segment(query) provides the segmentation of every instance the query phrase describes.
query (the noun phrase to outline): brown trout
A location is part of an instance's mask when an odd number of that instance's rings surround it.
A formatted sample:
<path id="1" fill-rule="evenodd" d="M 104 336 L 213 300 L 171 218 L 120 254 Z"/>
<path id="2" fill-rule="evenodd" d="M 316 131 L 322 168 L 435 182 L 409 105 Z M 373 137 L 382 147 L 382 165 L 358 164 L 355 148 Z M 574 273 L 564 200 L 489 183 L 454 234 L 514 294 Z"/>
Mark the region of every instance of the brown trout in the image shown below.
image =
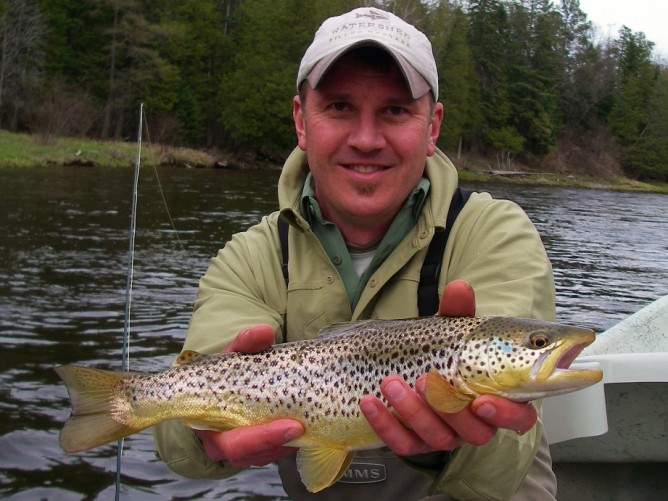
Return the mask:
<path id="1" fill-rule="evenodd" d="M 180 365 L 160 373 L 115 372 L 70 365 L 55 368 L 67 387 L 74 411 L 59 435 L 61 447 L 67 452 L 84 451 L 132 434 L 167 419 L 179 419 L 193 428 L 220 430 L 263 423 L 279 418 L 291 418 L 303 423 L 305 434 L 288 444 L 298 448 L 297 463 L 303 482 L 309 491 L 317 492 L 336 482 L 345 471 L 357 450 L 377 448 L 383 444 L 360 412 L 359 400 L 368 393 L 381 398 L 380 383 L 387 375 L 399 374 L 412 385 L 421 374 L 428 373 L 424 398 L 437 410 L 447 413 L 458 412 L 480 394 L 496 394 L 515 401 L 526 401 L 573 391 L 601 381 L 602 371 L 567 369 L 581 350 L 596 339 L 591 330 L 528 319 L 500 317 L 425 317 L 405 320 L 373 320 L 333 325 L 322 330 L 318 338 L 275 345 L 266 351 L 252 354 L 232 353 L 206 355 L 184 352 L 179 357 Z"/>

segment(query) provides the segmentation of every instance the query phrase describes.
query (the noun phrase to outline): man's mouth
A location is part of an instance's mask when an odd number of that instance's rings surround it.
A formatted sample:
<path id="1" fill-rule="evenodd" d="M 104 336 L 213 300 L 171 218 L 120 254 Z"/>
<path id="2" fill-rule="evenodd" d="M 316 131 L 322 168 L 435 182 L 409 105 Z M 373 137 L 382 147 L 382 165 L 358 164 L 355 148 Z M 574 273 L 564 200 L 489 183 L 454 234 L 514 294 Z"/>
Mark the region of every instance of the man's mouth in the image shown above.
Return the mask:
<path id="1" fill-rule="evenodd" d="M 379 171 L 384 170 L 384 167 L 379 166 L 363 165 L 346 165 L 346 168 L 360 173 L 371 173 Z"/>

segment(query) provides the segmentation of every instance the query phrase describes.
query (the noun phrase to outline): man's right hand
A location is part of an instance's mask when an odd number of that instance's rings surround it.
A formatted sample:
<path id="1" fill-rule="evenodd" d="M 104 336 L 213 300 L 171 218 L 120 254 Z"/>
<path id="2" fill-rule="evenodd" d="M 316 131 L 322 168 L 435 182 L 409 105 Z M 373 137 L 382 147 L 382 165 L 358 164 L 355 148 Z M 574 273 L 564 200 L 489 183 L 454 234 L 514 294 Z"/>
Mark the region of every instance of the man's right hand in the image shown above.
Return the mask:
<path id="1" fill-rule="evenodd" d="M 279 419 L 265 424 L 235 428 L 231 430 L 222 432 L 199 430 L 195 432 L 202 441 L 206 455 L 213 461 L 226 461 L 234 467 L 264 466 L 280 458 L 294 453 L 296 448 L 282 446 L 283 444 L 298 437 L 304 433 L 304 428 L 298 421 L 287 419 Z M 227 345 L 223 352 L 231 352 L 254 353 L 262 351 L 268 348 L 274 343 L 275 333 L 273 327 L 265 324 L 261 324 L 241 331 L 232 342 Z"/>

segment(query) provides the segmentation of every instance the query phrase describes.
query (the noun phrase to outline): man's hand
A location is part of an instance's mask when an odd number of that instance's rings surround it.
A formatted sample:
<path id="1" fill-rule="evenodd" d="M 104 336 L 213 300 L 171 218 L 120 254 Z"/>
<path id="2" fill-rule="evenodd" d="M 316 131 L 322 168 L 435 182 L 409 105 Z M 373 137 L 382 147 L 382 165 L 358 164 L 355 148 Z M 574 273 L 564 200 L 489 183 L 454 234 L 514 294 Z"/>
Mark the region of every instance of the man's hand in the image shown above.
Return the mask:
<path id="1" fill-rule="evenodd" d="M 303 434 L 304 430 L 302 425 L 297 421 L 286 419 L 280 419 L 266 424 L 260 425 L 236 428 L 227 432 L 200 431 L 196 432 L 203 444 L 204 450 L 209 458 L 214 461 L 227 460 L 231 465 L 236 467 L 263 466 L 292 453 L 297 449 L 283 446 L 283 444 Z M 257 353 L 268 348 L 274 343 L 274 329 L 268 325 L 260 325 L 242 330 L 233 341 L 222 351 L 227 352 Z"/>
<path id="2" fill-rule="evenodd" d="M 487 395 L 476 398 L 467 408 L 452 414 L 440 413 L 427 404 L 424 397 L 425 376 L 418 379 L 414 392 L 402 378 L 390 375 L 381 382 L 381 390 L 399 419 L 378 399 L 369 395 L 363 397 L 360 404 L 363 413 L 380 438 L 398 455 L 411 455 L 440 450 L 451 450 L 467 443 L 482 445 L 491 440 L 498 428 L 509 428 L 521 434 L 531 429 L 536 422 L 537 414 L 533 406 L 509 401 L 500 397 Z M 443 316 L 473 316 L 475 312 L 475 294 L 469 283 L 462 280 L 455 280 L 445 286 L 437 314 Z"/>

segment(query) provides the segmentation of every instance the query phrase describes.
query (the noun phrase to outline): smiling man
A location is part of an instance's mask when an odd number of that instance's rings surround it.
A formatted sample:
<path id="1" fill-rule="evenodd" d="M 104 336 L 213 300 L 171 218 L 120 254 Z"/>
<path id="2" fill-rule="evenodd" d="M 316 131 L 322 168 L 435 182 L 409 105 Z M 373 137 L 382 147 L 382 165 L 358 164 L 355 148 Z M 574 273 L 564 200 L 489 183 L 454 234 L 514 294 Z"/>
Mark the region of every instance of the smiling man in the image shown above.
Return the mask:
<path id="1" fill-rule="evenodd" d="M 444 111 L 438 100 L 438 77 L 430 43 L 422 33 L 389 12 L 362 7 L 324 22 L 301 61 L 293 107 L 298 146 L 286 162 L 278 186 L 280 210 L 247 231 L 234 236 L 213 260 L 201 282 L 184 348 L 204 352 L 228 351 L 257 352 L 275 343 L 314 337 L 321 328 L 331 323 L 372 318 L 405 318 L 419 315 L 418 292 L 421 268 L 434 235 L 446 229 L 450 204 L 458 187 L 456 168 L 436 146 Z M 339 482 L 316 494 L 307 493 L 299 479 L 293 449 L 283 445 L 303 433 L 302 422 L 284 419 L 220 432 L 192 430 L 175 421 L 156 426 L 155 437 L 160 456 L 174 471 L 192 478 L 224 478 L 243 468 L 277 462 L 285 490 L 292 499 L 360 499 L 368 495 L 381 499 L 487 499 L 550 500 L 557 490 L 545 438 L 534 407 L 490 396 L 479 397 L 467 409 L 448 415 L 432 409 L 423 398 L 424 378 L 409 382 L 390 374 L 379 382 L 383 399 L 370 395 L 360 396 L 360 410 L 387 447 L 359 453 Z M 554 287 L 550 264 L 534 226 L 516 204 L 473 193 L 457 218 L 441 256 L 439 284 L 441 315 L 500 315 L 555 319 Z M 290 224 L 282 247 L 279 217 Z M 289 250 L 288 273 L 282 273 Z"/>

